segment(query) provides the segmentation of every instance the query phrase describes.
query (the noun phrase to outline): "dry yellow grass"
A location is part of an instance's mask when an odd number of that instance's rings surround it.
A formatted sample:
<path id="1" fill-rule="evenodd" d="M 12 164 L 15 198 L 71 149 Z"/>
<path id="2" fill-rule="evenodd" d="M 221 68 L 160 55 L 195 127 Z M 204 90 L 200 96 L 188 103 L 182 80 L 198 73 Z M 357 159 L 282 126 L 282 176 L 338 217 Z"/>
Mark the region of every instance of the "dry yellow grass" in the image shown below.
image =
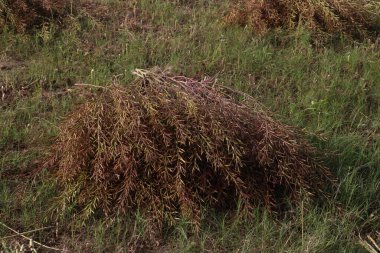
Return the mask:
<path id="1" fill-rule="evenodd" d="M 245 0 L 235 4 L 226 18 L 229 23 L 234 23 L 251 26 L 257 34 L 263 34 L 267 32 L 271 29 L 280 28 L 288 30 L 293 30 L 302 25 L 318 33 L 331 34 L 342 33 L 351 38 L 358 39 L 378 36 L 380 29 L 380 2 L 372 0 Z"/>
<path id="2" fill-rule="evenodd" d="M 370 253 L 376 253 L 380 252 L 380 232 L 376 232 L 376 235 L 372 236 L 371 235 L 367 235 L 366 238 L 360 238 L 359 243 Z"/>
<path id="3" fill-rule="evenodd" d="M 219 86 L 212 80 L 199 81 L 182 76 L 175 76 L 159 70 L 150 71 L 138 70 L 134 72 L 140 77 L 127 87 L 115 85 L 102 88 L 88 96 L 90 100 L 75 110 L 61 123 L 59 136 L 51 154 L 47 160 L 46 166 L 53 170 L 63 189 L 62 196 L 63 206 L 76 206 L 85 220 L 98 210 L 108 215 L 139 210 L 155 225 L 154 232 L 164 224 L 173 224 L 180 218 L 186 218 L 191 221 L 195 229 L 199 228 L 203 208 L 210 207 L 220 210 L 239 210 L 247 215 L 254 206 L 264 206 L 271 210 L 280 211 L 285 201 L 290 200 L 296 202 L 303 195 L 323 194 L 323 186 L 331 180 L 328 170 L 314 159 L 314 149 L 292 128 L 275 121 L 267 115 L 253 99 Z M 234 98 L 238 95 L 247 97 L 245 101 L 239 102 Z"/>
<path id="4" fill-rule="evenodd" d="M 24 32 L 28 30 L 41 25 L 46 22 L 50 21 L 52 19 L 58 20 L 67 13 L 70 1 L 62 0 L 34 0 L 30 1 L 24 0 L 0 0 L 0 31 L 7 27 L 11 29 L 14 29 L 19 32 Z"/>

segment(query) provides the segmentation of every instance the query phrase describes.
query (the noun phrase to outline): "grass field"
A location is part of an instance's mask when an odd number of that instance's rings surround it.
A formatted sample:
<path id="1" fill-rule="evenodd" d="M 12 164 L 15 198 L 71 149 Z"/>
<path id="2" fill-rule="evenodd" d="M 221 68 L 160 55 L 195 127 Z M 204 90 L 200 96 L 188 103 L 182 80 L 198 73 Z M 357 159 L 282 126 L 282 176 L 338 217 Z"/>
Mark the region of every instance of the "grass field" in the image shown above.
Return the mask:
<path id="1" fill-rule="evenodd" d="M 126 2 L 120 1 L 97 1 L 98 5 L 85 7 L 68 19 L 63 30 L 53 25 L 46 25 L 33 34 L 22 34 L 6 31 L 0 34 L 0 148 L 0 222 L 20 232 L 46 228 L 26 235 L 41 243 L 71 252 L 331 252 L 367 252 L 359 243 L 360 236 L 364 238 L 368 233 L 374 236 L 380 228 L 380 42 L 353 42 L 340 38 L 322 47 L 312 46 L 310 33 L 301 27 L 295 31 L 278 36 L 270 33 L 262 37 L 254 36 L 250 29 L 223 23 L 223 15 L 228 11 L 229 1 L 194 1 L 191 5 L 184 1 L 142 0 Z M 185 220 L 175 227 L 168 227 L 160 240 L 153 240 L 144 231 L 149 224 L 137 214 L 128 218 L 105 219 L 99 216 L 82 225 L 75 217 L 66 214 L 59 218 L 54 209 L 59 190 L 47 171 L 40 171 L 38 163 L 46 153 L 58 132 L 58 124 L 82 97 L 70 91 L 74 83 L 90 83 L 96 85 L 105 85 L 113 82 L 127 84 L 134 78 L 130 72 L 136 68 L 154 67 L 171 68 L 173 72 L 199 78 L 205 75 L 215 77 L 223 84 L 248 93 L 265 105 L 272 112 L 275 119 L 302 129 L 310 140 L 324 155 L 324 162 L 337 178 L 337 189 L 331 192 L 330 201 L 310 202 L 306 200 L 279 218 L 259 208 L 255 211 L 253 219 L 245 219 L 207 209 L 200 234 L 193 234 Z M 29 241 L 19 237 L 6 238 L 14 233 L 0 224 L 0 252 L 14 252 Z M 36 244 L 38 252 L 54 252 Z"/>

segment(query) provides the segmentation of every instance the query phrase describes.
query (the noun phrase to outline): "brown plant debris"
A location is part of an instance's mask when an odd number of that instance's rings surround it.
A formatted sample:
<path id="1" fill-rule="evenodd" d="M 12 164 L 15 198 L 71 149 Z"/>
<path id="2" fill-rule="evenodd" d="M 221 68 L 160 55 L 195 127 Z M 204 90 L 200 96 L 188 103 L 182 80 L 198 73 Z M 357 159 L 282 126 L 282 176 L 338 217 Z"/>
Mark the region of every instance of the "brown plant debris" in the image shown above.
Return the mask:
<path id="1" fill-rule="evenodd" d="M 288 30 L 295 30 L 298 26 L 303 25 L 320 34 L 344 34 L 349 37 L 357 39 L 372 36 L 377 36 L 380 31 L 380 2 L 375 0 L 243 0 L 234 5 L 227 17 L 227 22 L 243 25 L 248 25 L 252 27 L 257 34 L 263 34 L 267 32 L 271 29 L 280 28 Z"/>
<path id="2" fill-rule="evenodd" d="M 179 218 L 189 219 L 196 227 L 200 223 L 202 208 L 210 207 L 220 210 L 238 210 L 247 214 L 254 206 L 263 206 L 276 211 L 288 198 L 295 203 L 303 195 L 323 194 L 322 188 L 331 178 L 327 169 L 319 164 L 314 157 L 314 150 L 293 128 L 275 121 L 249 96 L 220 86 L 214 80 L 206 79 L 199 81 L 182 76 L 178 76 L 157 70 L 134 70 L 138 78 L 127 86 L 112 85 L 104 88 L 92 86 L 96 90 L 87 102 L 75 109 L 60 125 L 60 132 L 46 165 L 56 172 L 57 178 L 63 189 L 62 196 L 64 205 L 78 208 L 86 219 L 97 210 L 109 215 L 132 212 L 138 210 L 158 224 L 173 224 Z"/>
<path id="3" fill-rule="evenodd" d="M 19 32 L 24 32 L 33 28 L 38 27 L 49 21 L 53 19 L 58 21 L 65 15 L 69 14 L 70 1 L 66 0 L 0 0 L 0 31 L 7 27 L 15 30 Z"/>

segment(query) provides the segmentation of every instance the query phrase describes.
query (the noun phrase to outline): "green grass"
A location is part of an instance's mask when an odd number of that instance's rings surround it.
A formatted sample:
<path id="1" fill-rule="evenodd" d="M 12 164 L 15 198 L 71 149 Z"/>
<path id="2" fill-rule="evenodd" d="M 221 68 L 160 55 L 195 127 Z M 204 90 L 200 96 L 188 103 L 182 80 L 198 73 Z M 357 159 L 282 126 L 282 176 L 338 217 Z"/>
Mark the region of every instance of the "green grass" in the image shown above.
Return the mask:
<path id="1" fill-rule="evenodd" d="M 312 143 L 325 153 L 325 162 L 338 178 L 338 188 L 328 203 L 308 203 L 294 208 L 278 220 L 263 210 L 256 209 L 253 220 L 241 219 L 209 210 L 205 211 L 205 221 L 198 236 L 193 235 L 185 220 L 180 226 L 167 229 L 158 252 L 365 252 L 358 243 L 358 235 L 373 232 L 380 229 L 380 53 L 373 43 L 353 44 L 343 40 L 319 49 L 311 47 L 309 34 L 303 30 L 282 36 L 254 37 L 248 28 L 226 26 L 221 18 L 228 8 L 227 1 L 197 1 L 193 4 L 183 4 L 179 1 L 139 0 L 135 4 L 137 21 L 143 24 L 135 29 L 128 29 L 122 24 L 127 13 L 121 2 L 106 1 L 118 13 L 102 21 L 83 11 L 70 19 L 66 28 L 59 31 L 53 24 L 32 35 L 20 35 L 10 31 L 0 34 L 0 61 L 15 59 L 22 61 L 26 67 L 0 71 L 0 85 L 7 86 L 6 101 L 0 101 L 0 220 L 21 232 L 56 224 L 56 217 L 51 211 L 59 189 L 49 178 L 49 172 L 44 171 L 33 174 L 37 163 L 49 149 L 57 130 L 59 122 L 81 98 L 75 93 L 66 92 L 75 83 L 106 84 L 115 81 L 125 84 L 132 80 L 131 69 L 157 66 L 170 67 L 176 72 L 198 77 L 205 75 L 215 76 L 224 84 L 251 94 L 272 111 L 275 118 L 304 130 Z M 99 217 L 82 226 L 76 223 L 76 217 L 66 216 L 59 220 L 58 230 L 48 229 L 31 234 L 35 240 L 62 248 L 66 247 L 75 252 L 125 252 L 128 248 L 137 250 L 141 240 L 148 238 L 144 230 L 148 223 L 138 216 L 110 221 Z M 12 233 L 0 226 L 0 238 Z M 130 23 L 134 14 L 130 11 L 126 23 Z M 11 245 L 13 240 L 5 240 L 3 245 Z"/>

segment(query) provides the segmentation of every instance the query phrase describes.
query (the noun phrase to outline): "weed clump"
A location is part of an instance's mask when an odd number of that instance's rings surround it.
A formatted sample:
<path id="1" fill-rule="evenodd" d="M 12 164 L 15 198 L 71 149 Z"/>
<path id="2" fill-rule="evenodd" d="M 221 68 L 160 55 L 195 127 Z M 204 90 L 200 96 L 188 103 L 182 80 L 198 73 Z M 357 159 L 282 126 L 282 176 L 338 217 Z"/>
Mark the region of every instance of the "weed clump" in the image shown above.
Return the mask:
<path id="1" fill-rule="evenodd" d="M 257 34 L 264 34 L 273 29 L 279 28 L 287 30 L 294 30 L 300 26 L 305 26 L 321 36 L 339 34 L 343 34 L 352 39 L 362 39 L 377 36 L 380 31 L 380 5 L 378 1 L 370 0 L 244 0 L 234 5 L 232 9 L 226 18 L 229 23 L 251 26 Z"/>
<path id="2" fill-rule="evenodd" d="M 59 21 L 63 17 L 69 13 L 70 1 L 64 0 L 0 0 L 0 31 L 7 27 L 8 28 L 14 29 L 18 32 L 24 32 L 34 28 L 38 27 L 51 20 Z"/>
<path id="3" fill-rule="evenodd" d="M 331 179 L 328 170 L 317 162 L 314 156 L 314 150 L 293 128 L 275 121 L 251 98 L 246 95 L 218 85 L 214 80 L 206 79 L 199 81 L 182 76 L 176 76 L 160 70 L 136 70 L 137 79 L 128 86 L 113 85 L 99 89 L 83 104 L 74 110 L 60 125 L 60 132 L 52 152 L 47 161 L 47 166 L 53 169 L 63 190 L 61 195 L 65 207 L 78 208 L 84 220 L 97 211 L 110 215 L 139 210 L 157 225 L 174 224 L 179 217 L 189 219 L 196 229 L 199 224 L 203 208 L 210 207 L 219 210 L 238 210 L 242 213 L 249 213 L 253 207 L 264 206 L 272 210 L 278 210 L 288 200 L 295 202 L 304 194 L 311 196 L 323 192 L 324 184 Z"/>

